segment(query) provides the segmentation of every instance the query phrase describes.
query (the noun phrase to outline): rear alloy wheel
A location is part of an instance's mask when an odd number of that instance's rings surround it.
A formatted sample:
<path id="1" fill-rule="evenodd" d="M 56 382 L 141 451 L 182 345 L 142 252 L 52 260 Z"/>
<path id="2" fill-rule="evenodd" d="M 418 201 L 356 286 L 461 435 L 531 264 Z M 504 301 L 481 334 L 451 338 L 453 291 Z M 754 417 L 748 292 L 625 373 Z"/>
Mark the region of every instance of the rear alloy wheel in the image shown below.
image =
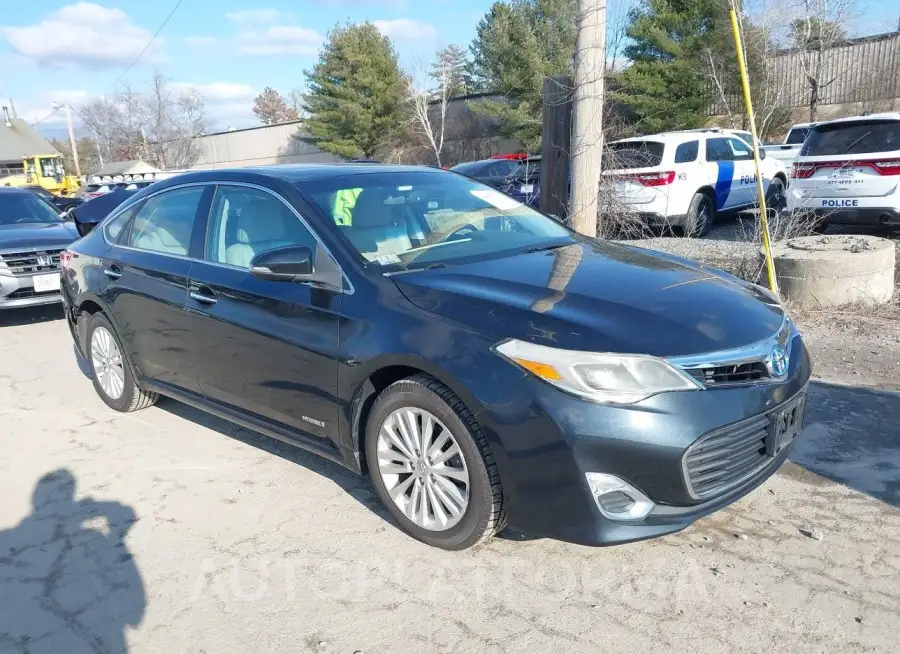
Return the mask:
<path id="1" fill-rule="evenodd" d="M 380 394 L 371 408 L 366 427 L 366 458 L 376 492 L 394 518 L 410 535 L 430 545 L 451 550 L 465 549 L 486 540 L 506 525 L 499 476 L 485 435 L 467 407 L 444 385 L 424 374 L 394 382 Z"/>
<path id="2" fill-rule="evenodd" d="M 87 355 L 91 368 L 94 388 L 102 400 L 112 409 L 122 412 L 129 412 L 148 407 L 156 403 L 158 394 L 147 392 L 137 387 L 130 366 L 123 353 L 122 347 L 111 324 L 102 314 L 96 313 L 90 319 L 87 331 Z"/>
<path id="3" fill-rule="evenodd" d="M 706 236 L 711 230 L 715 217 L 715 206 L 710 196 L 704 193 L 696 193 L 692 200 L 687 213 L 684 229 L 684 235 L 687 237 L 700 238 Z"/>

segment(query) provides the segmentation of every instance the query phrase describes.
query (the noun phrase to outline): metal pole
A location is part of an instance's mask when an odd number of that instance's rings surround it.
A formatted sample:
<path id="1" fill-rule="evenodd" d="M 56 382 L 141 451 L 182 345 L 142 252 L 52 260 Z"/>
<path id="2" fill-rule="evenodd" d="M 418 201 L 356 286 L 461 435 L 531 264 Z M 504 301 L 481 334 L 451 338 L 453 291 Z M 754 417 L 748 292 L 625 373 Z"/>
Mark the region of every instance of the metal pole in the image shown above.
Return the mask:
<path id="1" fill-rule="evenodd" d="M 65 103 L 65 107 L 67 120 L 68 132 L 72 152 L 76 175 L 80 183 L 81 173 L 76 141 L 75 139 L 71 114 L 71 109 L 69 103 Z"/>
<path id="2" fill-rule="evenodd" d="M 572 188 L 569 211 L 569 219 L 574 229 L 588 236 L 596 236 L 599 218 L 597 210 L 603 141 L 602 118 L 604 94 L 606 8 L 606 0 L 579 0 L 579 10 L 575 59 L 575 79 L 573 116 L 574 130 L 572 142 Z"/>
<path id="3" fill-rule="evenodd" d="M 761 162 L 759 153 L 757 132 L 748 76 L 745 61 L 739 24 L 733 3 L 730 14 L 744 97 L 753 141 L 752 146 L 755 168 L 759 207 L 759 214 L 769 285 L 770 289 L 775 293 L 779 293 L 772 254 L 768 224 L 764 185 L 761 172 Z"/>

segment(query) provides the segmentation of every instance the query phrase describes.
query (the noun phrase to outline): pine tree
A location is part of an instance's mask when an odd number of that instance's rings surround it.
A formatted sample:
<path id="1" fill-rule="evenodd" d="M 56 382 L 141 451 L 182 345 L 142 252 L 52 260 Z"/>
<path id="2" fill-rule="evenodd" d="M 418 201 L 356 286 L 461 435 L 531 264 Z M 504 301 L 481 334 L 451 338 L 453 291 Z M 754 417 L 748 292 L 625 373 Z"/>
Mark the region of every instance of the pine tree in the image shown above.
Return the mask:
<path id="1" fill-rule="evenodd" d="M 499 120 L 503 134 L 529 150 L 534 151 L 540 148 L 542 120 L 541 92 L 544 76 L 572 74 L 576 34 L 577 0 L 509 0 L 496 2 L 478 25 L 475 39 L 470 48 L 472 59 L 470 74 L 473 86 L 481 90 L 503 94 L 508 102 L 478 102 L 474 108 Z"/>
<path id="2" fill-rule="evenodd" d="M 406 82 L 399 68 L 397 55 L 390 40 L 381 34 L 373 24 L 366 23 L 336 28 L 330 33 L 314 68 L 306 73 L 309 91 L 305 97 L 307 139 L 322 149 L 346 158 L 373 158 L 380 146 L 388 142 L 398 131 L 403 121 Z"/>
<path id="3" fill-rule="evenodd" d="M 266 87 L 254 100 L 253 112 L 259 117 L 262 123 L 266 125 L 286 122 L 299 119 L 299 115 L 297 111 L 289 106 L 287 102 L 283 96 L 271 87 Z"/>
<path id="4" fill-rule="evenodd" d="M 468 59 L 465 49 L 455 44 L 450 44 L 438 52 L 429 74 L 431 78 L 440 82 L 442 77 L 442 70 L 446 70 L 448 74 L 447 85 L 450 97 L 456 97 L 469 93 L 467 78 Z"/>
<path id="5" fill-rule="evenodd" d="M 629 106 L 640 131 L 651 133 L 673 129 L 694 128 L 702 125 L 712 98 L 709 88 L 706 59 L 710 52 L 721 52 L 727 41 L 725 5 L 718 0 L 645 0 L 631 11 L 627 31 L 629 42 L 623 51 L 632 64 L 618 76 L 617 83 L 623 88 L 616 95 L 616 99 Z"/>

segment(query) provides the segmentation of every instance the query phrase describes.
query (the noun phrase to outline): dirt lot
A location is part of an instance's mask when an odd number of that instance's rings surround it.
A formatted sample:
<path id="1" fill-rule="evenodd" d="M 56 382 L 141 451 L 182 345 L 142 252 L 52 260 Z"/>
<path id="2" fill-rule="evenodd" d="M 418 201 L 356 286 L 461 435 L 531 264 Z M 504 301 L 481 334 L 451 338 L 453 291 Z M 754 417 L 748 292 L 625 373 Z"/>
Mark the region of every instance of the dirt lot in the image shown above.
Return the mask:
<path id="1" fill-rule="evenodd" d="M 0 599 L 0 651 L 51 652 L 184 652 L 619 651 L 626 652 L 689 651 L 896 651 L 900 620 L 900 351 L 897 323 L 813 318 L 802 324 L 816 361 L 807 426 L 790 465 L 743 501 L 679 534 L 649 542 L 600 550 L 508 533 L 475 552 L 443 553 L 408 539 L 390 523 L 367 484 L 341 468 L 172 402 L 132 415 L 115 415 L 100 402 L 77 363 L 66 327 L 53 309 L 0 316 Z"/>

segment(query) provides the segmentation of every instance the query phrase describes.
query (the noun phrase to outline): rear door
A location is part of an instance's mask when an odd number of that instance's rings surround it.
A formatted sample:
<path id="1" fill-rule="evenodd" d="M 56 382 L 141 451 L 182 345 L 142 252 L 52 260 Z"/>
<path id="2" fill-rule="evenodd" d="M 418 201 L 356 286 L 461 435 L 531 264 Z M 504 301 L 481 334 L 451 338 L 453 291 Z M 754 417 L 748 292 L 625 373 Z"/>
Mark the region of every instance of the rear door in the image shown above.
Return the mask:
<path id="1" fill-rule="evenodd" d="M 150 197 L 139 206 L 122 232 L 115 234 L 115 242 L 103 258 L 102 269 L 107 280 L 103 296 L 111 310 L 120 336 L 139 372 L 147 378 L 181 389 L 196 392 L 196 382 L 191 368 L 190 343 L 185 315 L 188 275 L 191 265 L 192 241 L 199 237 L 195 234 L 198 213 L 208 206 L 207 187 L 199 184 L 170 189 Z"/>
<path id="2" fill-rule="evenodd" d="M 188 313 L 198 384 L 207 398 L 281 424 L 320 440 L 337 440 L 337 374 L 339 310 L 343 291 L 339 268 L 295 210 L 280 197 L 258 186 L 224 184 L 217 186 L 212 203 L 202 259 L 195 262 L 189 273 Z M 250 260 L 264 251 L 291 245 L 309 246 L 314 253 L 316 272 L 334 271 L 335 285 L 263 280 L 249 274 Z"/>
<path id="3" fill-rule="evenodd" d="M 896 192 L 900 178 L 900 120 L 861 120 L 855 121 L 820 124 L 810 133 L 796 162 L 794 181 L 798 188 L 814 198 L 845 198 L 849 199 L 880 198 Z M 841 203 L 825 202 L 822 206 L 841 206 Z"/>

